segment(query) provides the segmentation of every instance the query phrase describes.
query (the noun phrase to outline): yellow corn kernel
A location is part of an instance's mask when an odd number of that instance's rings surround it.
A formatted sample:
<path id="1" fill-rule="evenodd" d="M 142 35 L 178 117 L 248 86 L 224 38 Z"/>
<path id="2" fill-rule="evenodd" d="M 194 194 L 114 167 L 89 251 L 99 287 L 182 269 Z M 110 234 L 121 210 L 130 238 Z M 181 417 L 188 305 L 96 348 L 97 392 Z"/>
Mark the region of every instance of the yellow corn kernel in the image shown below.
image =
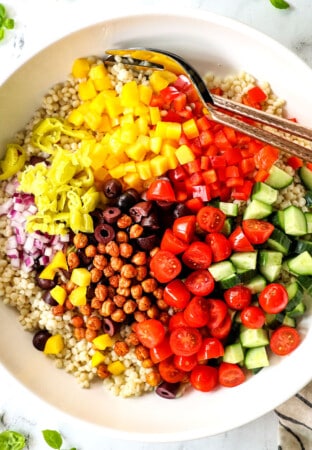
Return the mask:
<path id="1" fill-rule="evenodd" d="M 89 286 L 91 282 L 91 274 L 89 270 L 85 268 L 74 268 L 71 275 L 70 279 L 75 285 L 80 286 Z"/>
<path id="2" fill-rule="evenodd" d="M 137 127 L 135 123 L 130 123 L 126 124 L 121 125 L 120 135 L 120 141 L 126 144 L 133 144 L 136 140 L 138 136 L 138 132 Z"/>
<path id="3" fill-rule="evenodd" d="M 63 305 L 67 297 L 67 293 L 65 289 L 61 286 L 57 285 L 55 287 L 50 290 L 50 293 L 51 297 L 61 305 Z"/>
<path id="4" fill-rule="evenodd" d="M 161 121 L 161 117 L 160 110 L 157 106 L 150 106 L 149 109 L 150 118 L 151 122 L 152 125 L 156 125 L 157 123 Z"/>
<path id="5" fill-rule="evenodd" d="M 129 172 L 128 174 L 127 172 L 123 178 L 123 180 L 128 187 L 137 189 L 140 193 L 141 192 L 143 187 L 142 185 L 142 181 L 138 173 L 134 172 Z"/>
<path id="6" fill-rule="evenodd" d="M 163 138 L 170 139 L 177 141 L 178 141 L 181 135 L 181 132 L 182 128 L 180 123 L 172 122 L 158 122 L 156 126 L 155 132 L 155 136 L 159 136 Z"/>
<path id="7" fill-rule="evenodd" d="M 67 260 L 65 255 L 62 251 L 58 251 L 54 256 L 52 260 L 43 270 L 40 274 L 39 277 L 44 279 L 48 279 L 52 280 L 54 277 L 58 269 L 61 269 L 68 270 Z"/>
<path id="8" fill-rule="evenodd" d="M 185 164 L 195 160 L 195 156 L 191 149 L 187 146 L 188 145 L 182 144 L 175 152 L 176 156 L 180 164 Z"/>
<path id="9" fill-rule="evenodd" d="M 136 164 L 137 171 L 139 176 L 140 176 L 141 180 L 147 180 L 151 178 L 152 178 L 153 175 L 151 170 L 150 161 L 148 160 L 144 161 L 138 162 Z"/>
<path id="10" fill-rule="evenodd" d="M 84 121 L 84 115 L 78 110 L 80 109 L 76 109 L 72 110 L 68 117 L 68 121 L 77 127 L 82 125 Z"/>
<path id="11" fill-rule="evenodd" d="M 84 121 L 87 127 L 94 131 L 98 130 L 99 127 L 101 123 L 101 115 L 99 114 L 95 111 L 92 111 L 91 109 L 85 114 L 84 119 Z"/>
<path id="12" fill-rule="evenodd" d="M 121 104 L 124 107 L 128 107 L 133 108 L 139 105 L 139 95 L 138 86 L 136 82 L 137 81 L 130 81 L 123 85 L 122 89 L 120 94 Z"/>
<path id="13" fill-rule="evenodd" d="M 185 134 L 188 137 L 186 138 L 192 139 L 199 136 L 199 131 L 197 127 L 197 125 L 193 117 L 183 123 L 182 125 L 182 129 Z"/>
<path id="14" fill-rule="evenodd" d="M 106 99 L 106 109 L 108 114 L 110 118 L 116 118 L 123 113 L 123 109 L 119 97 L 112 97 L 108 96 Z"/>
<path id="15" fill-rule="evenodd" d="M 92 355 L 91 362 L 92 367 L 97 367 L 99 364 L 104 363 L 106 358 L 104 354 L 103 353 L 99 351 L 94 351 L 96 352 Z"/>
<path id="16" fill-rule="evenodd" d="M 109 334 L 105 333 L 100 335 L 99 335 L 92 340 L 93 345 L 94 345 L 97 350 L 104 350 L 108 347 L 111 347 L 113 344 L 113 340 Z"/>
<path id="17" fill-rule="evenodd" d="M 61 352 L 64 348 L 64 344 L 63 337 L 59 334 L 55 334 L 57 335 L 50 336 L 47 340 L 43 352 L 46 354 L 53 354 L 55 355 Z"/>
<path id="18" fill-rule="evenodd" d="M 126 171 L 124 165 L 125 164 L 119 164 L 119 165 L 109 170 L 109 172 L 112 178 L 116 178 L 117 179 L 124 177 L 125 173 L 126 175 Z"/>
<path id="19" fill-rule="evenodd" d="M 114 361 L 107 366 L 107 370 L 114 375 L 118 375 L 122 374 L 125 370 L 126 368 L 124 364 L 120 361 Z"/>
<path id="20" fill-rule="evenodd" d="M 160 71 L 155 71 L 151 74 L 150 79 L 150 83 L 152 87 L 155 92 L 159 92 L 163 89 L 167 87 L 169 84 L 174 82 L 177 78 L 177 77 L 174 73 L 164 70 Z"/>
<path id="21" fill-rule="evenodd" d="M 69 299 L 71 303 L 75 306 L 82 306 L 86 304 L 87 302 L 86 294 L 87 290 L 87 287 L 85 286 L 79 286 L 74 289 L 73 289 L 69 295 Z"/>
<path id="22" fill-rule="evenodd" d="M 150 162 L 151 170 L 154 177 L 157 177 L 163 175 L 168 169 L 168 164 L 167 159 L 166 157 L 162 155 L 158 155 L 151 159 Z"/>
<path id="23" fill-rule="evenodd" d="M 78 92 L 79 98 L 83 101 L 89 100 L 94 98 L 97 94 L 97 92 L 91 79 L 86 80 L 88 81 L 82 82 L 80 83 L 78 87 Z"/>
<path id="24" fill-rule="evenodd" d="M 158 154 L 160 153 L 162 147 L 163 139 L 159 136 L 153 136 L 151 137 L 150 138 L 150 149 L 153 153 Z"/>
<path id="25" fill-rule="evenodd" d="M 72 75 L 76 78 L 83 78 L 87 77 L 90 69 L 90 64 L 86 58 L 79 58 L 75 60 L 72 67 Z"/>
<path id="26" fill-rule="evenodd" d="M 139 93 L 139 97 L 140 101 L 146 105 L 149 105 L 152 97 L 153 91 L 151 87 L 147 85 L 142 85 L 141 83 L 138 87 Z"/>

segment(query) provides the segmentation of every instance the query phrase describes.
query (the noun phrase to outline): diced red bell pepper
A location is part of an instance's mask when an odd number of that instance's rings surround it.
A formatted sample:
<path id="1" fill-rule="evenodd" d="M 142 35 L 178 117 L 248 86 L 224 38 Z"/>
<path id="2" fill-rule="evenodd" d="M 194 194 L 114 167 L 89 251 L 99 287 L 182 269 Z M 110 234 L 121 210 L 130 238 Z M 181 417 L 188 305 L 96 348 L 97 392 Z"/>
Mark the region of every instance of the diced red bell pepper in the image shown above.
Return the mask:
<path id="1" fill-rule="evenodd" d="M 290 166 L 295 170 L 303 166 L 303 164 L 304 164 L 302 159 L 296 156 L 290 156 L 287 160 L 287 164 Z"/>
<path id="2" fill-rule="evenodd" d="M 160 200 L 165 201 L 172 202 L 176 201 L 174 189 L 173 188 L 170 181 L 165 179 L 157 179 L 153 181 L 149 187 L 146 192 L 146 196 L 147 200 Z"/>
<path id="3" fill-rule="evenodd" d="M 212 125 L 210 120 L 207 118 L 208 117 L 204 115 L 202 116 L 196 120 L 196 123 L 198 128 L 200 132 L 202 131 L 206 131 L 210 129 Z"/>
<path id="4" fill-rule="evenodd" d="M 264 145 L 255 155 L 255 163 L 257 168 L 269 171 L 273 164 L 278 160 L 279 156 L 279 151 L 277 148 L 270 145 Z"/>
<path id="5" fill-rule="evenodd" d="M 227 165 L 235 165 L 239 164 L 242 159 L 242 156 L 240 150 L 236 148 L 231 148 L 233 147 L 229 148 L 224 152 L 224 154 Z"/>
<path id="6" fill-rule="evenodd" d="M 208 156 L 204 155 L 202 155 L 200 159 L 200 167 L 203 171 L 207 170 L 211 168 L 211 164 L 210 159 Z"/>
<path id="7" fill-rule="evenodd" d="M 198 185 L 192 187 L 193 193 L 193 198 L 200 198 L 203 202 L 207 202 L 211 200 L 211 194 L 209 188 L 209 186 L 205 185 Z"/>
<path id="8" fill-rule="evenodd" d="M 231 148 L 231 144 L 227 138 L 226 134 L 224 132 L 222 128 L 221 130 L 217 131 L 214 137 L 214 142 L 216 146 L 220 149 L 226 149 Z"/>
<path id="9" fill-rule="evenodd" d="M 210 169 L 203 172 L 202 173 L 202 177 L 206 185 L 209 185 L 217 181 L 218 179 L 216 171 L 214 169 Z"/>
<path id="10" fill-rule="evenodd" d="M 169 170 L 168 173 L 170 179 L 173 183 L 186 180 L 188 176 L 184 166 L 180 165 L 173 169 Z"/>
<path id="11" fill-rule="evenodd" d="M 210 156 L 210 160 L 212 168 L 225 168 L 226 166 L 226 159 L 224 155 L 216 155 L 214 156 Z"/>
<path id="12" fill-rule="evenodd" d="M 197 213 L 204 205 L 204 201 L 199 197 L 189 198 L 185 203 L 185 206 L 193 213 Z"/>
<path id="13" fill-rule="evenodd" d="M 250 103 L 251 104 L 255 104 L 260 103 L 266 100 L 267 99 L 267 95 L 266 94 L 259 86 L 255 86 L 247 91 L 247 97 Z"/>
<path id="14" fill-rule="evenodd" d="M 184 164 L 183 168 L 184 167 L 188 173 L 188 174 L 192 174 L 200 171 L 201 169 L 201 162 L 200 158 L 196 158 L 194 161 L 190 161 L 189 163 Z"/>
<path id="15" fill-rule="evenodd" d="M 225 174 L 226 178 L 232 178 L 239 177 L 240 175 L 239 168 L 235 165 L 230 165 L 225 168 Z"/>

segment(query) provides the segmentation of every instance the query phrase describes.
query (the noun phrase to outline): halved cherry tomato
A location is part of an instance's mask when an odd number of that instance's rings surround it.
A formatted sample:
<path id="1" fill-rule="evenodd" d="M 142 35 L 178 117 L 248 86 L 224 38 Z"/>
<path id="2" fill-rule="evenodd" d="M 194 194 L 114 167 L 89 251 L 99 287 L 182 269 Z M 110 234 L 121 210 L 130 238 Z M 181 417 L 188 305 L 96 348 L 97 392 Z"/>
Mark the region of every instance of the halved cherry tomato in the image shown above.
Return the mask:
<path id="1" fill-rule="evenodd" d="M 241 367 L 236 364 L 234 364 L 226 362 L 222 362 L 219 367 L 218 380 L 220 385 L 221 385 L 225 387 L 234 387 L 238 385 L 243 383 L 246 379 L 246 376 L 244 372 Z"/>
<path id="2" fill-rule="evenodd" d="M 213 291 L 215 284 L 214 280 L 212 276 L 209 271 L 204 269 L 200 269 L 193 272 L 187 276 L 185 280 L 185 284 L 188 290 L 194 295 L 203 296 L 203 297 L 209 295 Z"/>
<path id="3" fill-rule="evenodd" d="M 237 226 L 233 232 L 230 235 L 228 239 L 233 250 L 237 252 L 249 252 L 254 251 L 254 248 L 250 242 L 247 238 L 241 226 Z"/>
<path id="4" fill-rule="evenodd" d="M 263 310 L 259 307 L 255 305 L 250 305 L 245 307 L 244 307 L 241 312 L 240 316 L 242 324 L 248 328 L 256 329 L 261 328 L 264 324 L 266 319 Z"/>
<path id="5" fill-rule="evenodd" d="M 204 365 L 197 365 L 192 369 L 190 377 L 190 382 L 195 389 L 204 392 L 209 392 L 217 386 L 218 382 L 218 371 L 215 367 Z"/>
<path id="6" fill-rule="evenodd" d="M 171 332 L 169 340 L 171 348 L 174 354 L 184 356 L 189 356 L 196 353 L 199 349 L 201 345 L 202 341 L 202 337 L 198 329 L 190 327 L 179 327 L 181 328 L 176 328 Z"/>
<path id="7" fill-rule="evenodd" d="M 207 244 L 201 241 L 192 242 L 184 252 L 182 256 L 182 260 L 186 266 L 194 270 L 201 269 L 207 269 L 211 265 L 212 259 L 212 252 L 211 247 Z"/>
<path id="8" fill-rule="evenodd" d="M 197 358 L 199 362 L 202 362 L 206 360 L 214 358 L 218 358 L 224 355 L 224 347 L 220 340 L 214 337 L 208 337 L 203 339 L 202 344 L 198 352 L 197 353 Z"/>
<path id="9" fill-rule="evenodd" d="M 197 358 L 196 354 L 192 354 L 194 355 L 186 356 L 178 355 L 174 355 L 173 360 L 175 366 L 179 369 L 183 371 L 188 372 L 192 370 L 197 364 Z"/>
<path id="10" fill-rule="evenodd" d="M 269 283 L 263 290 L 259 295 L 258 301 L 260 305 L 264 311 L 270 314 L 275 314 L 281 312 L 286 306 L 288 302 L 288 294 L 286 288 L 282 285 L 278 283 Z"/>
<path id="11" fill-rule="evenodd" d="M 175 366 L 173 361 L 173 357 L 170 357 L 160 362 L 158 366 L 159 372 L 163 380 L 168 382 L 169 383 L 176 383 L 180 382 L 185 379 L 185 372 L 184 372 L 180 370 Z"/>
<path id="12" fill-rule="evenodd" d="M 225 221 L 226 215 L 219 209 L 215 207 L 207 205 L 200 209 L 196 216 L 199 227 L 203 230 L 208 232 L 212 232 L 221 231 L 223 227 Z"/>
<path id="13" fill-rule="evenodd" d="M 209 311 L 209 317 L 207 325 L 209 329 L 219 327 L 227 315 L 228 311 L 228 308 L 226 304 L 223 300 L 219 299 L 214 299 L 210 298 L 207 300 Z"/>
<path id="14" fill-rule="evenodd" d="M 232 324 L 232 322 L 231 317 L 229 313 L 227 313 L 224 319 L 219 326 L 212 328 L 209 329 L 212 336 L 217 338 L 220 339 L 225 339 L 229 334 L 231 330 Z"/>
<path id="15" fill-rule="evenodd" d="M 198 328 L 206 325 L 209 317 L 209 312 L 207 300 L 206 298 L 198 296 L 194 296 L 191 300 L 186 307 L 184 311 L 184 317 L 189 326 Z"/>
<path id="16" fill-rule="evenodd" d="M 270 347 L 273 353 L 282 356 L 286 355 L 290 353 L 297 348 L 301 340 L 299 332 L 295 328 L 288 326 L 281 326 L 272 333 L 270 340 Z"/>
<path id="17" fill-rule="evenodd" d="M 165 231 L 161 240 L 160 246 L 161 250 L 169 251 L 175 255 L 179 254 L 183 252 L 188 248 L 188 244 L 177 237 L 169 227 Z"/>
<path id="18" fill-rule="evenodd" d="M 150 267 L 156 279 L 161 283 L 167 283 L 171 281 L 179 275 L 181 271 L 182 267 L 181 263 L 177 257 L 171 252 L 163 250 L 159 250 L 152 258 L 150 262 Z"/>
<path id="19" fill-rule="evenodd" d="M 211 232 L 213 233 L 208 233 L 205 238 L 205 242 L 209 244 L 211 248 L 212 254 L 212 258 L 213 262 L 218 262 L 222 261 L 226 259 L 231 255 L 232 249 L 230 243 L 224 234 L 223 234 L 219 232 Z"/>
<path id="20" fill-rule="evenodd" d="M 242 285 L 237 285 L 227 289 L 224 293 L 224 298 L 229 307 L 235 310 L 241 310 L 245 307 L 249 305 L 251 301 L 252 295 L 251 290 L 246 287 Z"/>
<path id="21" fill-rule="evenodd" d="M 161 343 L 151 348 L 150 349 L 150 357 L 154 364 L 156 364 L 172 355 L 172 351 L 169 342 L 169 337 L 165 336 Z"/>
<path id="22" fill-rule="evenodd" d="M 174 190 L 169 180 L 163 179 L 157 179 L 153 181 L 149 187 L 146 192 L 146 196 L 147 200 L 158 200 L 170 202 L 174 202 L 176 200 Z"/>
<path id="23" fill-rule="evenodd" d="M 250 243 L 255 245 L 262 244 L 268 240 L 274 230 L 274 225 L 268 222 L 263 220 L 253 219 L 247 219 L 242 221 L 242 229 Z"/>
<path id="24" fill-rule="evenodd" d="M 187 216 L 183 216 L 178 218 L 174 220 L 173 227 L 173 231 L 174 235 L 184 242 L 188 243 L 189 244 L 192 240 L 194 236 L 196 224 L 196 216 L 194 215 L 189 215 Z"/>
<path id="25" fill-rule="evenodd" d="M 170 317 L 168 327 L 170 332 L 177 328 L 186 327 L 188 327 L 189 326 L 185 320 L 184 315 L 184 311 L 179 311 Z"/>
<path id="26" fill-rule="evenodd" d="M 163 297 L 166 303 L 170 306 L 180 309 L 184 309 L 190 301 L 191 296 L 190 292 L 186 287 L 182 280 L 176 279 L 166 285 L 165 289 L 164 287 Z"/>
<path id="27" fill-rule="evenodd" d="M 163 340 L 165 336 L 165 328 L 163 324 L 159 320 L 153 319 L 148 319 L 138 323 L 136 327 L 136 334 L 141 344 L 150 349 L 159 345 Z"/>

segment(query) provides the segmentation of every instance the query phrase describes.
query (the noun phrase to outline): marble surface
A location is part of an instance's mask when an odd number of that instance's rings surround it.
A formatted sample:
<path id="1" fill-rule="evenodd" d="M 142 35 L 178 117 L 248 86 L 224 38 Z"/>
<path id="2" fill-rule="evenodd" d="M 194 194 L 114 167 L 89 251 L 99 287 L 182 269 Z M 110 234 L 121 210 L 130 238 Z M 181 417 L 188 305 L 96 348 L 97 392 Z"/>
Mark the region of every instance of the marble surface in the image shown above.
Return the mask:
<path id="1" fill-rule="evenodd" d="M 272 450 L 277 448 L 277 421 L 274 411 L 240 428 L 215 436 L 190 442 L 161 443 L 126 442 L 116 439 L 108 438 L 105 434 L 86 425 L 82 425 L 61 414 L 42 402 L 31 394 L 22 386 L 0 365 L 0 430 L 13 429 L 27 435 L 27 450 L 43 450 L 47 447 L 42 438 L 41 429 L 57 429 L 64 438 L 63 448 L 75 447 L 79 450 L 121 449 L 136 450 L 155 450 L 159 449 L 170 450 L 232 450 L 236 448 L 243 450 Z M 105 18 L 108 9 L 120 10 L 130 6 L 128 0 L 115 0 L 113 6 L 105 0 L 3 0 L 9 14 L 17 22 L 14 30 L 8 32 L 5 40 L 0 42 L 0 84 L 19 65 L 43 46 L 67 33 L 80 27 Z M 171 0 L 171 6 L 200 8 L 236 19 L 272 37 L 296 53 L 312 67 L 312 35 L 311 31 L 312 5 L 311 0 L 289 0 L 291 7 L 287 10 L 277 10 L 266 0 Z M 131 7 L 139 11 L 141 7 L 156 7 L 165 11 L 167 0 L 132 0 Z"/>

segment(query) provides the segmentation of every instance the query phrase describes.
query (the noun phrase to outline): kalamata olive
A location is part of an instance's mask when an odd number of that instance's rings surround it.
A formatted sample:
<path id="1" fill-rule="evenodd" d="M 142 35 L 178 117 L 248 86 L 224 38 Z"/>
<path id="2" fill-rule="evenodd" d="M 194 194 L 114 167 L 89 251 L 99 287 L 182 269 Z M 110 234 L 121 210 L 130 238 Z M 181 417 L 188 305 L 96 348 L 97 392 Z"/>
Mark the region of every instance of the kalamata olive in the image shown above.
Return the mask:
<path id="1" fill-rule="evenodd" d="M 106 244 L 111 241 L 115 238 L 115 231 L 113 227 L 111 225 L 107 224 L 100 224 L 95 228 L 94 233 L 96 240 L 100 243 Z"/>
<path id="2" fill-rule="evenodd" d="M 160 396 L 167 399 L 175 399 L 179 390 L 180 386 L 180 383 L 174 383 L 162 382 L 156 389 L 156 393 Z"/>
<path id="3" fill-rule="evenodd" d="M 146 236 L 142 236 L 136 239 L 137 242 L 141 249 L 144 250 L 149 251 L 156 247 L 158 243 L 158 237 L 154 234 Z"/>
<path id="4" fill-rule="evenodd" d="M 51 337 L 51 333 L 46 330 L 39 330 L 34 334 L 32 342 L 33 342 L 33 345 L 37 350 L 42 351 L 44 350 L 47 340 Z"/>
<path id="5" fill-rule="evenodd" d="M 103 190 L 105 196 L 110 199 L 114 199 L 118 197 L 122 192 L 122 186 L 121 182 L 117 179 L 109 179 L 104 183 Z"/>
<path id="6" fill-rule="evenodd" d="M 37 277 L 36 275 L 36 282 L 39 287 L 44 290 L 49 290 L 56 286 L 56 282 L 53 280 L 42 278 L 38 275 Z"/>
<path id="7" fill-rule="evenodd" d="M 101 223 L 104 223 L 105 219 L 104 221 L 103 213 L 102 209 L 97 208 L 92 212 L 90 214 L 93 220 L 94 226 L 95 226 Z"/>
<path id="8" fill-rule="evenodd" d="M 114 336 L 114 335 L 116 332 L 116 326 L 111 319 L 107 318 L 104 318 L 103 321 L 103 328 L 104 332 L 108 334 L 110 336 Z"/>
<path id="9" fill-rule="evenodd" d="M 147 217 L 149 214 L 151 210 L 152 206 L 152 202 L 150 201 L 143 201 L 137 203 L 129 209 L 129 213 L 133 221 L 137 223 L 140 223 L 143 217 Z"/>
<path id="10" fill-rule="evenodd" d="M 149 229 L 156 230 L 160 228 L 160 227 L 158 215 L 154 212 L 151 213 L 151 214 L 141 220 L 140 225 L 142 225 L 144 227 L 151 228 Z"/>
<path id="11" fill-rule="evenodd" d="M 166 211 L 170 211 L 170 208 L 171 210 L 174 204 L 173 202 L 163 201 L 156 201 L 157 205 L 161 210 Z"/>
<path id="12" fill-rule="evenodd" d="M 36 155 L 32 155 L 30 158 L 29 163 L 31 165 L 35 165 L 42 162 L 46 162 L 46 158 Z"/>
<path id="13" fill-rule="evenodd" d="M 184 205 L 186 204 L 180 203 L 178 203 L 173 210 L 173 217 L 176 218 L 177 218 L 192 214 L 188 207 Z"/>
<path id="14" fill-rule="evenodd" d="M 42 298 L 45 302 L 46 303 L 50 305 L 51 306 L 57 306 L 58 304 L 56 300 L 51 296 L 50 291 L 45 291 L 42 297 Z"/>
<path id="15" fill-rule="evenodd" d="M 84 247 L 79 249 L 77 250 L 77 254 L 79 257 L 80 262 L 86 267 L 90 265 L 88 264 L 91 264 L 94 258 L 86 256 Z"/>
<path id="16" fill-rule="evenodd" d="M 128 211 L 129 209 L 139 201 L 140 197 L 138 193 L 135 189 L 129 189 L 127 190 L 121 194 L 117 200 L 117 205 L 121 210 L 129 212 Z"/>
<path id="17" fill-rule="evenodd" d="M 120 209 L 121 208 L 111 206 L 111 207 L 106 208 L 103 212 L 103 216 L 106 222 L 110 224 L 117 222 L 122 213 Z"/>

